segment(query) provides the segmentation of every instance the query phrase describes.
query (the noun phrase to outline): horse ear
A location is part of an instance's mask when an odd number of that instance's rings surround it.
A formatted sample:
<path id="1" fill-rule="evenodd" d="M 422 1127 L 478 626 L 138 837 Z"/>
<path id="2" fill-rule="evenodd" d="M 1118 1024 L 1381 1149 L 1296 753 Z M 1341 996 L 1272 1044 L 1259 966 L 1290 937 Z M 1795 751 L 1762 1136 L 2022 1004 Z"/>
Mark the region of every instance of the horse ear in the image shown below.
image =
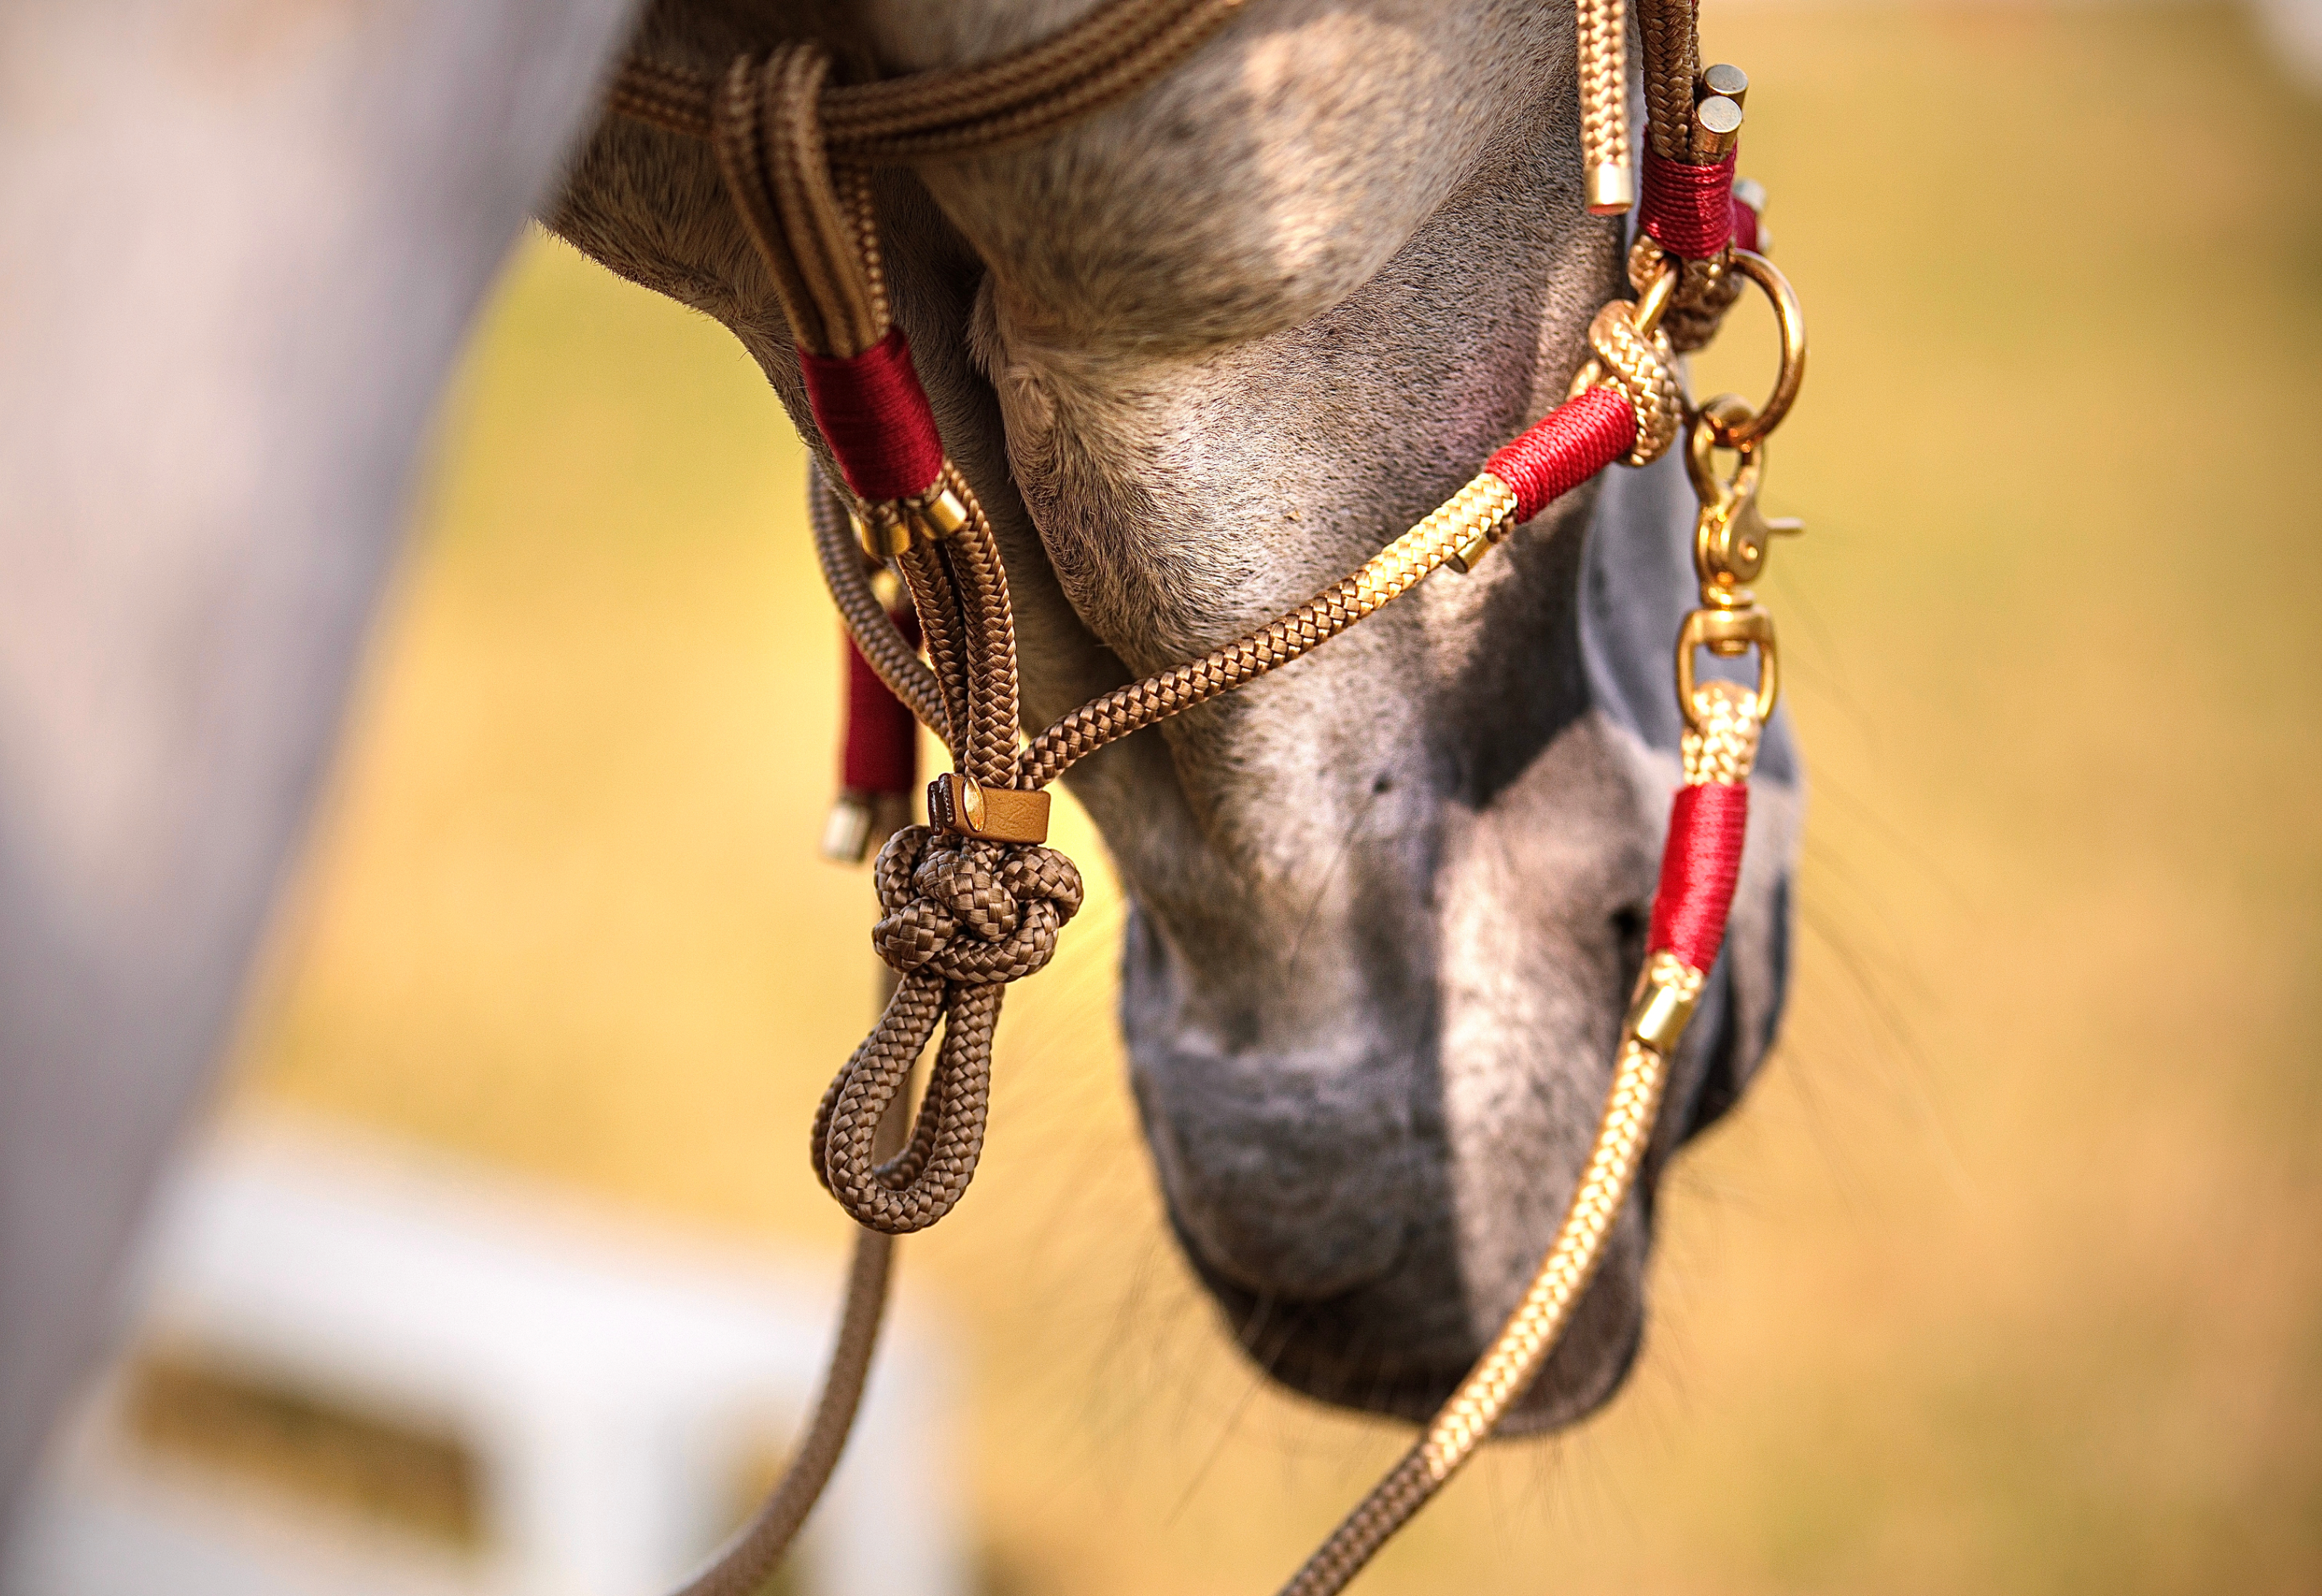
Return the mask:
<path id="1" fill-rule="evenodd" d="M 1690 547 L 1699 504 L 1686 475 L 1681 452 L 1674 450 L 1647 468 L 1608 468 L 1588 524 L 1579 606 L 1582 656 L 1593 705 L 1654 750 L 1677 756 L 1681 729 L 1673 681 L 1674 646 L 1683 619 L 1698 599 Z M 1760 780 L 1786 784 L 1797 780 L 1797 765 L 1787 715 L 1778 711 L 1763 734 L 1756 776 Z M 1740 675 L 1724 661 L 1708 661 L 1703 666 L 1704 679 Z"/>
<path id="2" fill-rule="evenodd" d="M 400 518 L 428 418 L 478 304 L 583 123 L 635 8 L 633 0 L 398 0 L 387 5 L 253 8 L 239 0 L 24 0 L 0 9 L 0 50 L 14 84 L 0 134 L 0 1521 L 5 1520 L 54 1411 L 103 1334 L 113 1275 L 156 1168 L 209 1081 L 271 898 L 306 821 Z"/>

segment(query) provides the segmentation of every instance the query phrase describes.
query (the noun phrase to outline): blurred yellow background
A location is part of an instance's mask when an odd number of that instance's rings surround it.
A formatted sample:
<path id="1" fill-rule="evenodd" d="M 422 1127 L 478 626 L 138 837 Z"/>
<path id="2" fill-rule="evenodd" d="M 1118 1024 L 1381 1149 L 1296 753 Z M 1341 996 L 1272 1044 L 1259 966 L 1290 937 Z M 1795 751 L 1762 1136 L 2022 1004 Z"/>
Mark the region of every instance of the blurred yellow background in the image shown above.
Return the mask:
<path id="1" fill-rule="evenodd" d="M 1808 520 L 1770 582 L 1814 788 L 1796 985 L 1784 1045 L 1738 1117 L 1683 1158 L 1664 1204 L 1649 1353 L 1611 1410 L 1559 1442 L 1498 1448 L 1385 1555 L 1368 1591 L 2288 1591 L 2322 1589 L 2322 1072 L 2317 1072 L 2317 741 L 2311 707 L 2322 542 L 2308 388 L 2322 369 L 2322 107 L 2272 68 L 2239 10 L 1798 10 L 1712 7 L 1706 49 L 1752 75 L 1745 169 L 1772 188 L 1771 233 L 1812 317 L 1815 373 L 1770 463 L 1769 507 Z M 802 529 L 800 449 L 763 383 L 723 331 L 536 238 L 519 253 L 443 419 L 437 465 L 306 872 L 287 911 L 227 1112 L 289 1105 L 421 1139 L 736 1236 L 842 1240 L 802 1152 L 811 1107 L 867 1017 L 869 885 L 813 853 L 830 788 L 838 641 Z M 949 1325 L 969 1375 L 965 1471 L 994 1596 L 1268 1591 L 1402 1445 L 1402 1432 L 1276 1395 L 1228 1349 L 1166 1237 L 1128 1102 L 1111 1010 L 1119 898 L 1105 882 L 1050 972 L 1016 990 L 1003 1023 L 992 1142 L 973 1198 L 901 1262 Z M 1762 333 L 1720 355 L 1696 387 L 1757 388 L 1770 356 Z M 1102 852 L 1075 813 L 1061 842 L 1098 879 Z"/>

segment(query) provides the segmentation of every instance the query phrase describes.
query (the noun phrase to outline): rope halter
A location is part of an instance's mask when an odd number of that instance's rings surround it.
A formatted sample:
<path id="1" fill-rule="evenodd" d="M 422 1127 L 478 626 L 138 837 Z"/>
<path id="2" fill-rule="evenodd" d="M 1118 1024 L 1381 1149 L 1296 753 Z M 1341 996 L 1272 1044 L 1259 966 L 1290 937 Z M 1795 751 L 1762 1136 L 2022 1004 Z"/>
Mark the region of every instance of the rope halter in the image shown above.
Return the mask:
<path id="1" fill-rule="evenodd" d="M 717 81 L 660 63 L 630 62 L 613 87 L 615 110 L 708 145 L 789 319 L 812 414 L 842 480 L 819 485 L 813 510 L 819 563 L 864 668 L 948 746 L 954 768 L 928 788 L 929 825 L 898 829 L 877 855 L 875 948 L 900 978 L 882 1017 L 825 1093 L 810 1136 L 817 1176 L 863 1227 L 843 1340 L 806 1448 L 768 1505 L 686 1594 L 739 1596 L 772 1565 L 834 1464 L 868 1360 L 886 1274 L 885 1237 L 933 1225 L 965 1193 L 984 1143 L 994 1029 L 1006 985 L 1045 968 L 1083 897 L 1079 871 L 1047 842 L 1050 783 L 1098 748 L 1298 659 L 1445 567 L 1467 573 L 1513 529 L 1615 461 L 1642 467 L 1683 441 L 1702 506 L 1694 551 L 1702 596 L 1677 643 L 1683 759 L 1648 939 L 1595 1146 L 1548 1257 L 1495 1342 L 1412 1448 L 1284 1588 L 1284 1596 L 1331 1596 L 1457 1471 L 1535 1379 L 1589 1284 L 1649 1145 L 1668 1064 L 1705 990 L 1723 935 L 1747 834 L 1748 777 L 1778 686 L 1774 630 L 1751 592 L 1774 524 L 1755 509 L 1765 439 L 1795 399 L 1805 353 L 1795 296 L 1762 255 L 1758 199 L 1737 197 L 1735 143 L 1748 81 L 1731 67 L 1699 68 L 1693 0 L 1637 0 L 1648 117 L 1629 297 L 1602 306 L 1566 401 L 1494 454 L 1458 493 L 1340 582 L 1244 638 L 1092 700 L 1024 742 L 1007 574 L 986 515 L 946 451 L 887 296 L 871 168 L 1030 142 L 1138 91 L 1210 39 L 1245 0 L 1111 0 L 1043 43 L 975 68 L 860 84 L 834 83 L 831 56 L 810 41 L 736 60 Z M 1625 0 L 1576 0 L 1584 182 L 1592 214 L 1624 214 L 1636 198 L 1626 114 Z M 1678 360 L 1707 342 L 1747 281 L 1766 291 L 1782 330 L 1783 369 L 1762 408 L 1729 395 L 1691 406 Z M 882 1139 L 890 1109 L 940 1027 L 928 1083 L 900 1151 Z M 1696 680 L 1696 654 L 1757 655 L 1757 687 Z M 872 584 L 881 567 L 900 579 L 919 635 L 907 636 Z"/>

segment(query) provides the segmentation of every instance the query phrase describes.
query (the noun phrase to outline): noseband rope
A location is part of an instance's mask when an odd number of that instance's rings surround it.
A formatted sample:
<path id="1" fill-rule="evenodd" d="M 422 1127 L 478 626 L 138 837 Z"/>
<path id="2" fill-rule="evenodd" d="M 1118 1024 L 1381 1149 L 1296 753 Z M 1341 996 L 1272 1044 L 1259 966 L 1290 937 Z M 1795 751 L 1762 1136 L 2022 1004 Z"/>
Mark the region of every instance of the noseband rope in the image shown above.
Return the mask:
<path id="1" fill-rule="evenodd" d="M 1502 449 L 1451 498 L 1335 586 L 1246 637 L 1086 703 L 1028 740 L 1021 736 L 1014 629 L 1006 574 L 987 515 L 947 453 L 888 298 L 871 169 L 1032 142 L 1139 91 L 1213 37 L 1246 0 L 1111 0 L 1056 36 L 984 65 L 855 84 L 833 83 L 830 53 L 807 42 L 736 60 L 718 81 L 663 64 L 632 60 L 612 87 L 612 109 L 709 145 L 789 318 L 814 419 L 840 479 L 818 477 L 812 505 L 818 560 L 853 643 L 845 800 L 825 836 L 826 852 L 857 859 L 878 834 L 876 950 L 898 977 L 883 1013 L 821 1099 L 809 1140 L 817 1176 L 861 1227 L 837 1347 L 805 1443 L 765 1508 L 680 1596 L 744 1596 L 771 1571 L 836 1463 L 876 1338 L 895 1236 L 927 1227 L 954 1208 L 970 1183 L 984 1141 L 994 1029 L 1006 985 L 1044 968 L 1083 898 L 1079 872 L 1047 839 L 1050 783 L 1097 749 L 1300 658 L 1445 567 L 1467 573 L 1513 530 L 1615 461 L 1641 467 L 1680 442 L 1701 506 L 1694 545 L 1702 597 L 1677 640 L 1683 781 L 1674 800 L 1648 941 L 1595 1143 L 1547 1259 L 1494 1343 L 1408 1453 L 1284 1588 L 1283 1596 L 1330 1596 L 1466 1462 L 1531 1384 L 1592 1280 L 1651 1138 L 1667 1071 L 1717 956 L 1741 865 L 1751 762 L 1778 688 L 1774 626 L 1751 593 L 1771 534 L 1798 530 L 1757 511 L 1764 442 L 1794 401 L 1805 360 L 1802 322 L 1789 286 L 1759 252 L 1760 198 L 1733 178 L 1746 79 L 1732 67 L 1698 68 L 1694 0 L 1639 0 L 1648 123 L 1640 203 L 1631 174 L 1623 0 L 1576 0 L 1584 179 L 1592 214 L 1639 213 L 1626 271 L 1636 295 L 1602 306 L 1566 401 Z M 1775 308 L 1784 359 L 1773 396 L 1760 408 L 1733 395 L 1690 405 L 1678 359 L 1706 342 L 1747 282 L 1760 287 Z M 930 825 L 900 825 L 913 755 L 905 710 L 943 739 L 954 766 L 928 788 Z M 1695 678 L 1701 650 L 1758 661 L 1755 688 Z M 907 1135 L 893 1109 L 930 1041 L 936 1052 Z"/>

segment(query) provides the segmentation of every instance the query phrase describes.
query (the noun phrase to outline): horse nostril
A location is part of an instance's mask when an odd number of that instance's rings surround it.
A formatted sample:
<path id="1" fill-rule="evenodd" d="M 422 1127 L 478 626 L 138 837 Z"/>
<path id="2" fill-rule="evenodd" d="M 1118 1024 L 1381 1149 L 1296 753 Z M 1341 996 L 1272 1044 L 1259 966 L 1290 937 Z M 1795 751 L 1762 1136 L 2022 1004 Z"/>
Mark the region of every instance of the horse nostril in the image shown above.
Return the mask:
<path id="1" fill-rule="evenodd" d="M 1208 1271 L 1275 1300 L 1308 1301 L 1338 1295 L 1386 1277 L 1402 1261 L 1413 1186 L 1405 1130 L 1390 1099 L 1339 1082 L 1282 1090 L 1272 1061 L 1173 1053 L 1147 1046 L 1139 1058 L 1135 1084 L 1172 1218 L 1191 1252 Z"/>
<path id="2" fill-rule="evenodd" d="M 1621 972 L 1621 990 L 1624 997 L 1642 967 L 1646 952 L 1645 943 L 1649 930 L 1649 916 L 1641 906 L 1629 905 L 1616 910 L 1611 917 L 1613 937 Z"/>
<path id="3" fill-rule="evenodd" d="M 1217 1157 L 1214 1143 L 1227 1127 L 1212 1125 L 1191 1128 L 1193 1136 L 1172 1135 L 1161 1167 L 1172 1217 L 1190 1249 L 1207 1268 L 1251 1291 L 1278 1301 L 1312 1301 L 1335 1297 L 1380 1280 L 1395 1271 L 1404 1252 L 1406 1217 L 1397 1199 L 1407 1181 L 1396 1180 L 1385 1168 L 1394 1158 L 1355 1158 L 1329 1174 L 1294 1157 L 1266 1170 L 1241 1160 Z M 1189 1144 L 1211 1144 L 1188 1158 Z"/>

